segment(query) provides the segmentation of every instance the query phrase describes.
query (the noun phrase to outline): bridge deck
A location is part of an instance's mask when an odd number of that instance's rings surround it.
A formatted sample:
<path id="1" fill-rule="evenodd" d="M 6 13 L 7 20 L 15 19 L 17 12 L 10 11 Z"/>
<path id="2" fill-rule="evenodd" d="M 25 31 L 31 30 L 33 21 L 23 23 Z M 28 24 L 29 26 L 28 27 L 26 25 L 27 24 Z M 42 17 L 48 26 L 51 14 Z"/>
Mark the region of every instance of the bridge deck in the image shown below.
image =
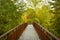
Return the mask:
<path id="1" fill-rule="evenodd" d="M 50 32 L 46 29 L 42 27 L 42 26 L 37 23 L 34 22 L 32 25 L 29 25 L 26 23 L 20 25 L 15 27 L 15 28 L 12 29 L 0 36 L 0 40 L 51 40 L 49 39 L 54 40 L 60 40 L 60 38 L 57 37 Z M 27 25 L 28 25 L 28 26 L 27 27 Z"/>
<path id="2" fill-rule="evenodd" d="M 21 36 L 18 40 L 40 40 L 37 33 L 34 28 L 33 25 L 28 25 L 24 31 Z"/>

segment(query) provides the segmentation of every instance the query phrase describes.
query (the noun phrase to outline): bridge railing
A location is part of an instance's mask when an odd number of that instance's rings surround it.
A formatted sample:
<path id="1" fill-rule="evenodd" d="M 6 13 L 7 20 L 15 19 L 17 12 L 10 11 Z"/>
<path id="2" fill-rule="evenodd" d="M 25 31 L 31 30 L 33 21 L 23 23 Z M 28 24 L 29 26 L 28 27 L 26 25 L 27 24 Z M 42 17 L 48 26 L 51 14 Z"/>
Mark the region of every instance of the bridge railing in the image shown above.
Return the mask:
<path id="1" fill-rule="evenodd" d="M 0 40 L 18 40 L 18 38 L 19 38 L 26 27 L 27 25 L 27 23 L 24 23 L 24 24 L 16 26 L 16 27 L 12 29 L 0 36 Z"/>
<path id="2" fill-rule="evenodd" d="M 38 34 L 41 39 L 42 40 L 60 40 L 59 38 L 54 35 L 46 29 L 39 24 L 35 22 L 33 22 L 33 25 Z"/>

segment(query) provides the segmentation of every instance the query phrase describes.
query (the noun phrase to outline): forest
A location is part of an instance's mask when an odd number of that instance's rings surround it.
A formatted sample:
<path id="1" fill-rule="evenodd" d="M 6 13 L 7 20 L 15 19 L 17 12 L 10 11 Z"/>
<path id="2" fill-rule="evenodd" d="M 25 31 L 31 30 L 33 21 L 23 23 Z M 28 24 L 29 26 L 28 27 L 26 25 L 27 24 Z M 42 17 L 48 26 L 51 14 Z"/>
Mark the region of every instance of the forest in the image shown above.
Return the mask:
<path id="1" fill-rule="evenodd" d="M 23 23 L 31 23 L 36 22 L 40 24 L 45 28 L 49 30 L 49 31 L 55 35 L 60 38 L 60 0 L 0 0 L 0 35 L 4 34 L 4 33 L 13 28 L 17 26 L 18 25 L 22 24 Z"/>

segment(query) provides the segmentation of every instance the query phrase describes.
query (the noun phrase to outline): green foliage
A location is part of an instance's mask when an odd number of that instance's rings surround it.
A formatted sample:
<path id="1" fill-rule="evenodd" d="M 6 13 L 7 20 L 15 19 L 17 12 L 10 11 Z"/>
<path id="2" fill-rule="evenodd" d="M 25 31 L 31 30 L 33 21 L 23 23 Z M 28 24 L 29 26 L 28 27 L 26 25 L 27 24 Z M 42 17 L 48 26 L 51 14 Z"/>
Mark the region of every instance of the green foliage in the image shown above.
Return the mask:
<path id="1" fill-rule="evenodd" d="M 60 38 L 60 31 L 59 33 L 60 29 L 60 0 L 55 0 L 55 3 L 51 4 L 52 5 L 53 5 L 54 10 L 51 11 L 55 11 L 51 13 L 54 13 L 55 16 L 54 17 L 51 21 L 53 22 L 53 23 L 52 28 L 53 26 L 55 30 L 53 31 L 55 31 L 54 34 Z M 54 20 L 55 21 L 53 21 L 53 20 Z"/>
<path id="2" fill-rule="evenodd" d="M 34 21 L 35 17 L 35 13 L 34 9 L 30 8 L 27 8 L 26 12 L 28 15 L 28 23 L 32 23 Z"/>
<path id="3" fill-rule="evenodd" d="M 35 6 L 40 2 L 43 0 L 30 0 L 33 4 Z"/>
<path id="4" fill-rule="evenodd" d="M 14 6 L 14 2 L 10 0 L 0 0 L 0 35 L 4 33 L 17 25 L 23 22 L 20 21 L 21 17 L 21 13 L 25 10 L 24 9 L 21 9 L 23 10 L 18 12 L 17 9 L 19 9 L 19 7 L 21 7 L 23 8 L 23 6 L 24 8 L 23 4 L 21 4 L 18 8 L 15 4 Z"/>
<path id="5" fill-rule="evenodd" d="M 25 23 L 25 22 L 32 23 L 32 22 L 36 22 L 42 25 L 44 27 L 57 36 L 60 37 L 60 0 L 55 0 L 55 3 L 51 3 L 51 5 L 53 5 L 54 7 L 51 8 L 54 8 L 54 10 L 51 10 L 52 12 L 50 12 L 50 8 L 49 5 L 44 5 L 44 3 L 42 3 L 43 4 L 41 8 L 39 7 L 39 5 L 38 5 L 39 3 L 42 2 L 42 0 L 28 0 L 31 3 L 31 5 L 29 3 L 26 4 L 23 0 L 21 0 L 21 2 L 19 3 L 18 0 L 11 1 L 11 0 L 4 0 L 4 1 L 3 0 L 0 0 L 0 35 L 4 33 L 17 25 L 22 23 Z M 32 7 L 32 6 L 34 6 Z M 29 4 L 29 5 L 28 4 Z M 27 5 L 28 5 L 28 6 Z M 31 6 L 31 7 L 30 7 Z M 38 7 L 37 7 L 38 6 Z M 34 7 L 34 8 L 33 8 Z"/>
<path id="6" fill-rule="evenodd" d="M 39 23 L 46 28 L 49 29 L 50 24 L 51 26 L 50 20 L 54 15 L 49 12 L 49 7 L 45 6 L 43 6 L 42 9 L 37 8 L 36 15 L 36 19 L 38 20 L 38 24 Z"/>

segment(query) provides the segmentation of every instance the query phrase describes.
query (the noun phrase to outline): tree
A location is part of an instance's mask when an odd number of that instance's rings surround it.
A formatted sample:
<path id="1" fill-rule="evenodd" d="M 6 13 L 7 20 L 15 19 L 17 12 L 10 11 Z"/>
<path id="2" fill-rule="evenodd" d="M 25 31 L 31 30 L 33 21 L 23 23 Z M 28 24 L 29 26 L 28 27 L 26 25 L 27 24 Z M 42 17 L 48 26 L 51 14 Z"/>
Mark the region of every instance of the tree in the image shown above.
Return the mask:
<path id="1" fill-rule="evenodd" d="M 11 0 L 4 0 L 4 1 L 3 0 L 0 0 L 0 35 L 11 29 L 11 28 L 15 27 L 17 25 L 20 24 L 21 21 L 20 20 L 21 19 L 20 17 L 21 17 L 21 15 L 24 12 L 25 9 L 24 9 L 25 5 L 24 2 L 22 1 L 18 4 L 18 2 L 16 2 L 17 0 L 11 1 Z M 20 5 L 20 4 L 22 4 Z M 17 4 L 16 4 L 17 3 Z M 19 6 L 18 6 L 19 5 Z"/>
<path id="2" fill-rule="evenodd" d="M 60 31 L 59 33 L 60 29 L 60 0 L 55 0 L 55 3 L 52 3 L 50 4 L 54 6 L 51 8 L 54 8 L 54 10 L 52 10 L 52 14 L 53 12 L 55 16 L 54 17 L 52 20 L 54 19 L 55 20 L 51 22 L 53 22 L 52 28 L 53 26 L 54 28 L 56 32 L 55 31 L 56 36 L 60 37 L 59 34 L 60 36 Z"/>

